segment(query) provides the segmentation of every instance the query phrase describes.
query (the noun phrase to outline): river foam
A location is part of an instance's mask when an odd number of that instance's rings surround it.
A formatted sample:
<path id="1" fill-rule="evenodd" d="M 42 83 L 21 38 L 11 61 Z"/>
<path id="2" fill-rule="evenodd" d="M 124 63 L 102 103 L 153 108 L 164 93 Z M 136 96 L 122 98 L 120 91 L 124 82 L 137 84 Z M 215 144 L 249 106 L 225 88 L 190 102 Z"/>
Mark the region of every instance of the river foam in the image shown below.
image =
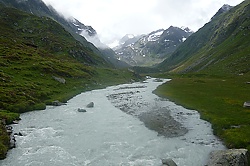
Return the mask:
<path id="1" fill-rule="evenodd" d="M 16 136 L 17 147 L 9 152 L 7 158 L 0 162 L 1 166 L 13 166 L 17 165 L 28 166 L 99 166 L 161 166 L 161 159 L 170 158 L 174 160 L 179 166 L 200 166 L 205 164 L 211 151 L 225 148 L 222 144 L 212 133 L 211 126 L 208 122 L 201 120 L 197 111 L 186 109 L 169 101 L 161 99 L 152 93 L 155 88 L 164 82 L 155 82 L 154 79 L 150 79 L 146 82 L 121 85 L 99 90 L 95 90 L 83 93 L 69 100 L 67 104 L 59 107 L 48 106 L 46 110 L 29 112 L 21 115 L 22 119 L 18 125 L 13 125 L 14 132 L 21 132 L 24 136 Z M 151 110 L 156 107 L 165 108 L 176 122 L 180 123 L 183 128 L 187 129 L 187 133 L 172 137 L 168 137 L 161 135 L 155 130 L 145 127 L 144 122 L 140 120 L 140 114 Z M 128 92 L 135 92 L 135 98 L 131 98 L 134 103 L 145 103 L 138 107 L 134 107 L 133 102 L 130 108 L 132 113 L 127 113 L 119 109 L 108 97 L 113 94 Z M 77 112 L 78 108 L 83 108 L 87 110 L 87 113 Z M 86 108 L 86 105 L 91 102 L 95 104 L 93 108 Z M 127 102 L 126 97 L 123 102 Z M 144 109 L 138 109 L 139 107 Z"/>

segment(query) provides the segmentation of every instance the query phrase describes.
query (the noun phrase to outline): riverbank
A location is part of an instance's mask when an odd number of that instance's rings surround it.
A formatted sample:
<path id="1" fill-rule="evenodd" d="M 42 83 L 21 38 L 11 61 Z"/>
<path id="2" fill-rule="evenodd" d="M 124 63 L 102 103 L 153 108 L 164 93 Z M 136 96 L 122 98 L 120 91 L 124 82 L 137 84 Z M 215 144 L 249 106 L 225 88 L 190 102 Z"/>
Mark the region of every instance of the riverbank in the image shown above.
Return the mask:
<path id="1" fill-rule="evenodd" d="M 229 148 L 245 148 L 250 150 L 250 109 L 243 106 L 244 102 L 250 100 L 249 96 L 250 92 L 249 76 L 245 75 L 223 77 L 219 77 L 202 75 L 188 75 L 182 76 L 178 75 L 171 78 L 174 78 L 169 82 L 158 87 L 155 93 L 160 96 L 167 98 L 174 102 L 187 108 L 198 110 L 201 115 L 201 118 L 211 123 L 213 130 L 214 134 L 221 138 L 225 144 Z"/>
<path id="2" fill-rule="evenodd" d="M 73 74 L 78 77 L 65 77 L 60 79 L 56 77 L 57 79 L 49 75 L 45 75 L 37 74 L 42 78 L 38 78 L 38 76 L 33 76 L 36 78 L 29 81 L 25 80 L 28 78 L 23 79 L 15 77 L 18 81 L 6 81 L 0 82 L 1 87 L 0 88 L 1 92 L 0 96 L 2 100 L 0 102 L 0 122 L 5 121 L 4 123 L 0 123 L 0 159 L 4 159 L 6 156 L 6 154 L 10 147 L 10 135 L 6 131 L 6 125 L 10 124 L 14 121 L 19 119 L 20 113 L 28 112 L 35 110 L 42 110 L 46 108 L 46 105 L 50 105 L 54 101 L 58 101 L 63 103 L 67 101 L 78 94 L 85 91 L 89 91 L 93 89 L 97 89 L 104 88 L 108 86 L 131 82 L 143 79 L 138 75 L 125 69 L 123 70 L 114 69 L 106 68 L 92 68 L 91 70 L 92 74 L 91 77 L 81 77 L 78 72 Z M 64 80 L 63 82 L 59 80 Z"/>
<path id="3" fill-rule="evenodd" d="M 15 165 L 39 165 L 43 166 L 50 165 L 100 165 L 104 166 L 117 165 L 147 165 L 162 166 L 162 159 L 170 158 L 178 165 L 205 165 L 211 151 L 225 149 L 221 142 L 212 134 L 211 125 L 205 121 L 201 120 L 198 112 L 194 110 L 189 110 L 163 99 L 152 93 L 155 88 L 164 82 L 157 80 L 152 79 L 142 82 L 138 82 L 109 87 L 105 89 L 94 90 L 82 93 L 69 100 L 66 105 L 57 106 L 48 106 L 46 110 L 29 112 L 20 115 L 22 119 L 18 125 L 13 125 L 14 132 L 21 132 L 23 136 L 16 136 L 17 147 L 10 151 L 7 158 L 0 162 L 0 165 L 10 166 Z M 91 102 L 95 103 L 93 108 L 88 108 L 87 105 Z M 87 110 L 85 112 L 78 112 L 79 108 Z M 169 119 L 169 123 L 164 122 Z"/>

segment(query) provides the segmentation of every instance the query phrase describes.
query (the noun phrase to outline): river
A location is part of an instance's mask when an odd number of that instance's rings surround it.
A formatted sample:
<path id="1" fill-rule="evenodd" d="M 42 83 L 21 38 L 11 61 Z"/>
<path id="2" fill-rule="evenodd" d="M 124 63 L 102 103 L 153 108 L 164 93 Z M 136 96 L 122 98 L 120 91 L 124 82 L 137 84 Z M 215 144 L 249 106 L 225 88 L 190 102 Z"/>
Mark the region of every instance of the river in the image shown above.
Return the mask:
<path id="1" fill-rule="evenodd" d="M 226 149 L 222 143 L 212 133 L 211 125 L 207 122 L 200 119 L 198 112 L 194 110 L 189 110 L 175 104 L 165 99 L 162 99 L 151 92 L 159 85 L 169 80 L 166 79 L 161 81 L 152 78 L 142 82 L 114 86 L 103 89 L 86 92 L 76 96 L 67 102 L 67 105 L 57 106 L 49 106 L 44 110 L 25 113 L 21 115 L 21 121 L 17 124 L 12 126 L 15 133 L 21 132 L 24 136 L 16 136 L 16 148 L 10 150 L 5 160 L 0 161 L 0 166 L 162 166 L 161 159 L 166 159 L 170 158 L 180 166 L 202 166 L 206 164 L 210 152 L 214 150 Z M 87 108 L 86 105 L 91 102 L 94 102 L 94 108 Z M 87 112 L 78 112 L 78 108 L 86 109 Z"/>

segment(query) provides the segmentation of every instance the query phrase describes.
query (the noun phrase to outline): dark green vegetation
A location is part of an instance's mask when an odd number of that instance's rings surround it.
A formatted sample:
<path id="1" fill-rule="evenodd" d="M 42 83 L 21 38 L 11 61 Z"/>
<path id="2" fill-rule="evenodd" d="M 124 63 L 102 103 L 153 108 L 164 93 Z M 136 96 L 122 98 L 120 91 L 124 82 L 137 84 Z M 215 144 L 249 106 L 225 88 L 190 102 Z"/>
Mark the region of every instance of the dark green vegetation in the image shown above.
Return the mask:
<path id="1" fill-rule="evenodd" d="M 61 25 L 49 18 L 45 17 L 38 17 L 18 10 L 13 8 L 8 8 L 4 7 L 0 4 L 0 93 L 0 119 L 5 119 L 8 125 L 14 120 L 19 118 L 19 113 L 35 110 L 44 109 L 46 105 L 55 100 L 65 102 L 75 95 L 83 91 L 104 87 L 111 85 L 127 82 L 133 79 L 137 79 L 135 74 L 126 70 L 121 70 L 113 69 L 111 64 L 105 60 L 99 55 L 94 52 L 91 48 L 85 46 L 81 43 L 73 38 L 70 33 L 65 30 Z M 5 130 L 4 125 L 0 125 L 0 158 L 3 158 L 8 150 L 9 138 Z"/>
<path id="2" fill-rule="evenodd" d="M 4 124 L 3 123 L 7 124 L 7 125 L 11 124 L 14 120 L 19 120 L 19 114 L 17 113 L 7 111 L 3 110 L 0 110 L 0 159 L 4 159 L 7 152 L 9 148 L 10 140 L 10 138 L 7 132 Z"/>
<path id="3" fill-rule="evenodd" d="M 159 69 L 168 71 L 168 74 L 162 74 L 161 77 L 173 78 L 173 80 L 159 87 L 156 91 L 156 93 L 188 108 L 198 110 L 201 114 L 201 118 L 211 122 L 215 134 L 220 137 L 228 148 L 246 148 L 250 151 L 250 108 L 243 108 L 243 103 L 250 100 L 250 19 L 250 1 L 244 1 L 239 5 L 224 13 L 215 17 L 197 32 L 192 35 L 167 59 L 163 63 L 159 65 Z"/>

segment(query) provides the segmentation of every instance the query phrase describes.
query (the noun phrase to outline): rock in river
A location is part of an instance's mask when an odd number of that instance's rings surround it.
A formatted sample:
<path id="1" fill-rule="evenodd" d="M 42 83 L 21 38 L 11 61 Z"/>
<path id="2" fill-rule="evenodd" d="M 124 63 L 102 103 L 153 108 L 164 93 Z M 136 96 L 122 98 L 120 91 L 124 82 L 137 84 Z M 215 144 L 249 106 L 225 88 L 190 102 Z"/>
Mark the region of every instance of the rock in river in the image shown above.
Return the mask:
<path id="1" fill-rule="evenodd" d="M 177 166 L 177 164 L 171 159 L 162 159 L 162 162 L 163 166 Z"/>
<path id="2" fill-rule="evenodd" d="M 248 166 L 248 155 L 249 157 L 248 150 L 246 149 L 229 149 L 227 150 L 220 150 L 211 152 L 209 161 L 207 165 L 208 166 Z"/>
<path id="3" fill-rule="evenodd" d="M 90 102 L 87 106 L 87 108 L 93 108 L 94 107 L 94 103 L 92 102 Z"/>
<path id="4" fill-rule="evenodd" d="M 78 112 L 87 112 L 85 109 L 79 108 L 78 107 Z"/>

